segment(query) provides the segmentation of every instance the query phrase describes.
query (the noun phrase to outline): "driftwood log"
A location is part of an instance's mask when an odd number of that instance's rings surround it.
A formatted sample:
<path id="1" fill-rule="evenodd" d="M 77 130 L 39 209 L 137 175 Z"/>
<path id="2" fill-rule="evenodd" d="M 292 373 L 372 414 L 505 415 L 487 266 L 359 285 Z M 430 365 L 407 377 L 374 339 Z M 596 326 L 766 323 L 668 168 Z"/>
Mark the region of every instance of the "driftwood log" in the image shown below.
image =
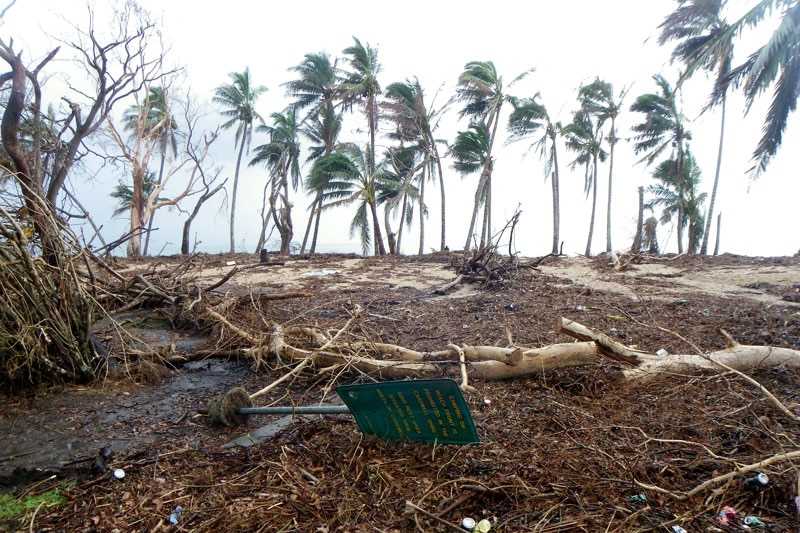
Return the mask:
<path id="1" fill-rule="evenodd" d="M 727 336 L 728 349 L 706 354 L 674 354 L 662 356 L 628 347 L 575 321 L 561 318 L 557 331 L 574 338 L 574 342 L 554 344 L 542 347 L 508 347 L 460 345 L 450 344 L 438 351 L 424 352 L 392 344 L 365 341 L 347 342 L 342 340 L 362 312 L 359 308 L 344 327 L 333 335 L 319 328 L 307 327 L 283 327 L 275 323 L 267 336 L 250 335 L 238 328 L 228 328 L 231 333 L 241 336 L 254 345 L 243 350 L 243 354 L 259 362 L 274 357 L 285 363 L 321 368 L 346 367 L 373 375 L 377 378 L 426 377 L 441 375 L 446 367 L 461 367 L 462 388 L 469 388 L 468 377 L 486 380 L 499 380 L 538 375 L 564 368 L 597 364 L 602 358 L 609 358 L 629 366 L 622 374 L 629 379 L 639 379 L 665 372 L 691 375 L 700 371 L 716 370 L 742 372 L 781 365 L 800 366 L 800 351 L 777 347 L 740 345 Z"/>

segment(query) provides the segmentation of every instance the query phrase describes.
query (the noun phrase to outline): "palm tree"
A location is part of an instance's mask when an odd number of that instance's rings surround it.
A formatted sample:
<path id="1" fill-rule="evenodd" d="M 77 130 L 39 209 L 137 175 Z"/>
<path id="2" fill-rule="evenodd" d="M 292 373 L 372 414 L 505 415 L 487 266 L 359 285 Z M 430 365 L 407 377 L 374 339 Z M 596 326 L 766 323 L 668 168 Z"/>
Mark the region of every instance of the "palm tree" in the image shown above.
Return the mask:
<path id="1" fill-rule="evenodd" d="M 698 194 L 701 172 L 691 152 L 687 150 L 680 168 L 683 175 L 678 177 L 678 159 L 672 158 L 662 161 L 655 169 L 652 175 L 659 183 L 650 186 L 645 190 L 653 197 L 645 205 L 646 209 L 655 210 L 656 206 L 662 208 L 660 219 L 662 224 L 670 223 L 675 216 L 684 218 L 684 225 L 688 227 L 689 236 L 687 250 L 691 253 L 696 253 L 699 249 L 704 229 L 704 218 L 702 210 L 702 206 L 707 197 L 706 193 Z"/>
<path id="2" fill-rule="evenodd" d="M 597 127 L 601 127 L 606 121 L 610 121 L 609 131 L 606 137 L 609 147 L 608 197 L 606 226 L 606 252 L 612 253 L 611 225 L 612 211 L 612 189 L 615 147 L 618 140 L 616 133 L 616 120 L 622 107 L 622 102 L 628 90 L 623 89 L 617 98 L 615 96 L 612 84 L 597 78 L 593 83 L 580 87 L 578 97 L 582 108 L 599 122 Z"/>
<path id="3" fill-rule="evenodd" d="M 414 202 L 420 202 L 420 210 L 425 211 L 425 205 L 419 201 L 420 191 L 413 183 L 415 177 L 420 177 L 420 182 L 424 184 L 424 156 L 417 147 L 401 147 L 388 149 L 384 156 L 387 163 L 387 171 L 378 185 L 377 204 L 384 206 L 384 224 L 391 254 L 400 254 L 402 239 L 403 225 L 410 227 L 413 221 L 413 208 Z M 400 214 L 400 224 L 396 234 L 392 231 L 390 219 L 392 213 L 398 212 L 398 205 Z"/>
<path id="4" fill-rule="evenodd" d="M 271 114 L 272 125 L 259 124 L 256 131 L 268 135 L 269 142 L 256 148 L 255 154 L 249 165 L 263 164 L 268 168 L 270 176 L 266 187 L 270 187 L 269 203 L 273 221 L 281 236 L 280 256 L 289 256 L 293 229 L 291 214 L 292 203 L 289 194 L 289 184 L 295 191 L 301 181 L 300 158 L 301 148 L 298 137 L 300 131 L 296 107 L 290 105 L 284 112 Z M 262 228 L 260 240 L 263 244 L 265 228 Z M 278 198 L 282 203 L 278 207 Z"/>
<path id="5" fill-rule="evenodd" d="M 352 194 L 352 186 L 350 176 L 355 173 L 354 165 L 346 153 L 350 149 L 350 145 L 339 145 L 336 150 L 322 155 L 313 160 L 311 168 L 304 185 L 307 191 L 314 191 L 317 199 L 316 207 L 313 208 L 312 214 L 316 217 L 316 221 L 313 238 L 310 250 L 313 252 L 315 249 L 320 216 L 322 212 L 345 202 Z"/>
<path id="6" fill-rule="evenodd" d="M 379 108 L 377 99 L 381 92 L 377 77 L 381 69 L 376 50 L 353 36 L 354 41 L 353 45 L 342 50 L 351 69 L 345 75 L 340 85 L 344 104 L 346 108 L 350 109 L 357 103 L 363 105 L 368 124 L 369 138 L 368 149 L 365 154 L 367 166 L 367 178 L 373 180 L 377 178 L 375 157 L 376 149 L 376 137 L 378 128 Z M 371 211 L 374 236 L 374 251 L 376 255 L 385 255 L 386 251 L 383 240 L 374 201 L 367 203 Z M 371 183 L 368 189 L 375 190 L 375 184 Z"/>
<path id="7" fill-rule="evenodd" d="M 339 71 L 336 60 L 331 61 L 330 55 L 324 52 L 305 54 L 303 61 L 288 70 L 296 73 L 298 77 L 283 84 L 286 90 L 287 95 L 294 98 L 294 105 L 301 109 L 311 108 L 309 114 L 313 116 L 318 114 L 322 108 L 332 106 L 339 92 Z"/>
<path id="8" fill-rule="evenodd" d="M 584 165 L 585 169 L 585 194 L 592 193 L 592 206 L 589 230 L 585 252 L 585 256 L 590 256 L 592 243 L 596 211 L 598 164 L 606 160 L 607 154 L 602 147 L 602 131 L 600 122 L 595 120 L 586 110 L 581 109 L 574 114 L 572 122 L 563 128 L 563 132 L 566 139 L 566 148 L 577 153 L 577 157 L 571 162 L 570 166 Z"/>
<path id="9" fill-rule="evenodd" d="M 118 202 L 118 207 L 112 212 L 112 217 L 117 217 L 130 212 L 134 207 L 134 191 L 132 187 L 120 182 L 109 195 Z M 142 184 L 142 196 L 147 197 L 153 193 L 157 184 L 157 179 L 155 174 L 151 172 L 146 172 Z M 159 197 L 156 201 L 166 201 L 169 199 Z"/>
<path id="10" fill-rule="evenodd" d="M 474 207 L 468 233 L 469 239 L 465 245 L 464 250 L 469 250 L 472 237 L 479 209 L 488 199 L 487 175 L 491 174 L 493 164 L 490 153 L 491 140 L 487 125 L 483 122 L 472 122 L 467 130 L 458 133 L 454 142 L 450 148 L 449 154 L 453 160 L 452 167 L 463 176 L 480 172 L 479 183 L 475 193 Z M 484 245 L 488 225 L 484 224 L 480 248 Z"/>
<path id="11" fill-rule="evenodd" d="M 246 146 L 249 150 L 251 138 L 253 122 L 262 119 L 255 109 L 255 105 L 259 96 L 268 89 L 264 86 L 253 86 L 248 66 L 243 72 L 234 72 L 228 73 L 232 83 L 218 86 L 215 90 L 212 102 L 222 105 L 224 109 L 221 114 L 229 119 L 221 125 L 224 130 L 236 126 L 235 141 L 239 148 L 235 170 L 231 202 L 230 225 L 230 252 L 235 252 L 235 214 L 239 175 L 242 157 Z"/>
<path id="12" fill-rule="evenodd" d="M 329 106 L 313 117 L 308 117 L 304 123 L 301 130 L 304 136 L 313 143 L 307 161 L 312 164 L 311 171 L 304 182 L 304 189 L 314 193 L 314 199 L 309 207 L 310 217 L 301 248 L 301 254 L 305 251 L 308 238 L 312 223 L 314 228 L 309 251 L 315 253 L 323 205 L 323 196 L 328 187 L 327 179 L 331 176 L 324 170 L 317 170 L 315 175 L 315 167 L 320 160 L 335 153 L 339 146 L 338 139 L 342 124 L 342 115 Z M 323 164 L 319 169 L 325 169 Z"/>
<path id="13" fill-rule="evenodd" d="M 777 11 L 781 13 L 779 23 L 764 45 L 748 56 L 744 63 L 732 69 L 721 86 L 716 87 L 712 99 L 720 98 L 730 84 L 743 87 L 747 113 L 750 109 L 756 98 L 772 87 L 772 99 L 762 129 L 762 136 L 753 154 L 754 165 L 750 170 L 756 177 L 765 170 L 781 145 L 790 114 L 795 111 L 800 93 L 800 6 L 800 0 L 761 0 L 739 19 L 714 34 L 690 60 L 684 77 L 689 76 L 697 70 L 708 68 L 715 57 L 724 57 L 725 50 L 730 48 L 734 39 L 740 36 L 743 30 L 760 24 L 768 16 Z"/>
<path id="14" fill-rule="evenodd" d="M 473 221 L 476 217 L 480 202 L 485 204 L 484 223 L 480 248 L 486 245 L 485 238 L 490 238 L 491 226 L 491 184 L 492 148 L 496 138 L 502 104 L 508 99 L 502 77 L 498 75 L 495 65 L 490 61 L 473 61 L 466 64 L 463 73 L 459 76 L 455 100 L 465 104 L 459 114 L 460 118 L 468 117 L 474 121 L 479 121 L 486 126 L 485 130 L 488 135 L 487 151 L 483 159 L 485 166 L 482 171 L 475 197 L 476 202 L 473 209 Z M 464 249 L 469 249 L 474 224 L 470 229 Z M 517 77 L 509 86 L 527 76 L 533 70 L 529 70 Z"/>
<path id="15" fill-rule="evenodd" d="M 471 224 L 463 250 L 469 250 L 472 238 L 478 211 L 481 204 L 485 205 L 484 210 L 484 225 L 481 233 L 480 248 L 485 247 L 485 235 L 491 231 L 491 188 L 492 148 L 499 121 L 497 119 L 505 97 L 502 77 L 498 75 L 495 65 L 490 61 L 473 61 L 466 64 L 463 73 L 459 76 L 455 100 L 465 104 L 459 114 L 460 118 L 468 117 L 481 123 L 484 127 L 479 131 L 476 125 L 470 123 L 470 128 L 463 137 L 460 132 L 461 143 L 473 144 L 477 141 L 481 141 L 483 153 L 479 158 L 484 164 L 476 191 Z M 457 168 L 464 165 L 464 159 L 453 164 Z M 460 156 L 468 155 L 468 160 L 479 154 L 462 154 Z M 474 137 L 478 134 L 487 136 L 483 139 Z M 472 148 L 478 148 L 477 144 Z"/>
<path id="16" fill-rule="evenodd" d="M 673 60 L 678 60 L 691 69 L 689 73 L 694 73 L 698 68 L 715 72 L 715 80 L 711 98 L 704 111 L 717 105 L 721 106 L 720 132 L 715 173 L 700 253 L 706 255 L 721 171 L 725 128 L 728 82 L 732 66 L 734 47 L 733 34 L 729 31 L 730 27 L 723 16 L 726 0 L 680 0 L 678 9 L 666 17 L 659 27 L 661 31 L 658 41 L 661 46 L 670 41 L 679 41 L 672 53 Z M 705 54 L 709 43 L 718 42 L 711 54 Z M 702 61 L 697 60 L 702 57 Z"/>
<path id="17" fill-rule="evenodd" d="M 560 226 L 559 175 L 558 158 L 556 140 L 562 129 L 560 123 L 553 123 L 544 105 L 537 102 L 538 92 L 534 97 L 521 99 L 515 98 L 510 99 L 513 109 L 509 119 L 508 127 L 510 134 L 507 142 L 517 142 L 535 135 L 539 135 L 533 142 L 532 146 L 538 150 L 539 155 L 545 162 L 544 168 L 545 180 L 551 175 L 553 215 L 553 237 L 551 254 L 559 254 Z"/>
<path id="18" fill-rule="evenodd" d="M 131 131 L 133 135 L 140 135 L 153 142 L 160 156 L 160 162 L 156 185 L 162 185 L 166 160 L 171 155 L 174 159 L 177 155 L 177 123 L 171 112 L 166 90 L 162 86 L 155 87 L 151 86 L 142 104 L 128 108 L 123 116 L 124 129 Z M 143 252 L 144 256 L 148 254 L 150 233 L 156 213 L 152 213 L 148 219 Z M 145 202 L 149 197 L 149 193 L 144 198 Z"/>
<path id="19" fill-rule="evenodd" d="M 416 146 L 424 155 L 419 191 L 420 217 L 420 231 L 419 254 L 423 255 L 425 228 L 424 189 L 426 174 L 433 180 L 438 179 L 440 185 L 441 203 L 441 231 L 440 250 L 446 249 L 446 205 L 442 166 L 436 139 L 434 133 L 438 126 L 438 122 L 447 106 L 446 105 L 437 110 L 432 110 L 426 106 L 424 92 L 417 78 L 390 84 L 386 89 L 386 97 L 390 100 L 386 107 L 389 112 L 389 118 L 395 125 L 395 133 L 389 134 L 390 138 Z"/>
<path id="20" fill-rule="evenodd" d="M 294 105 L 299 109 L 309 109 L 302 122 L 301 131 L 312 143 L 307 161 L 313 164 L 323 156 L 332 154 L 338 145 L 338 137 L 341 131 L 342 117 L 334 105 L 339 91 L 339 71 L 336 60 L 332 62 L 328 53 L 305 54 L 303 62 L 289 69 L 299 77 L 284 84 L 287 95 L 294 98 Z M 322 196 L 326 188 L 325 172 L 318 172 L 314 178 L 310 174 L 303 183 L 307 191 L 314 191 L 315 196 L 309 208 L 310 215 L 301 247 L 301 253 L 305 252 L 310 231 L 313 223 L 314 229 L 310 249 L 311 254 L 315 252 L 322 211 Z"/>
<path id="21" fill-rule="evenodd" d="M 366 255 L 373 244 L 372 236 L 381 234 L 369 225 L 377 223 L 377 201 L 381 184 L 386 178 L 386 161 L 375 163 L 368 146 L 364 149 L 353 143 L 341 145 L 336 152 L 320 159 L 315 167 L 319 169 L 319 174 L 325 174 L 327 182 L 326 191 L 323 195 L 323 208 L 327 209 L 344 205 L 357 204 L 357 209 L 350 225 L 350 237 L 358 232 L 362 246 L 362 251 Z"/>
<path id="22" fill-rule="evenodd" d="M 651 165 L 665 150 L 670 149 L 671 159 L 675 160 L 677 165 L 676 176 L 680 179 L 684 175 L 682 169 L 687 148 L 687 143 L 691 138 L 691 134 L 686 127 L 686 119 L 677 106 L 676 92 L 662 75 L 654 75 L 654 79 L 659 88 L 659 92 L 640 95 L 631 106 L 631 111 L 643 113 L 645 118 L 642 123 L 633 126 L 634 136 L 634 150 L 637 155 L 644 153 L 644 157 L 639 161 Z M 677 226 L 678 234 L 678 252 L 683 254 L 683 243 L 682 238 L 684 217 L 679 213 Z M 682 186 L 679 181 L 677 185 L 679 194 Z M 678 203 L 678 210 L 682 209 L 683 205 Z"/>

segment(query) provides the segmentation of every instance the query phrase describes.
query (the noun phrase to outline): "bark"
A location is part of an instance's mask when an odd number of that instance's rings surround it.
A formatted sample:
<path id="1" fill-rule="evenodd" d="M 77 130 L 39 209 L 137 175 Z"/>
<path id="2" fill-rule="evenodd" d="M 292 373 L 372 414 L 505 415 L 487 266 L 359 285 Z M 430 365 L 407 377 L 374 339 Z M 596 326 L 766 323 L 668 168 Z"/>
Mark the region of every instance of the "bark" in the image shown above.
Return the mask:
<path id="1" fill-rule="evenodd" d="M 612 183 L 614 163 L 614 149 L 616 144 L 615 127 L 615 117 L 612 117 L 611 127 L 609 137 L 610 150 L 609 161 L 608 188 L 607 219 L 607 227 L 606 252 L 611 254 L 612 250 L 611 226 L 612 212 Z"/>
<path id="2" fill-rule="evenodd" d="M 478 213 L 480 209 L 481 198 L 483 194 L 483 190 L 486 182 L 486 175 L 481 174 L 475 194 L 474 204 L 469 228 L 466 241 L 464 247 L 465 252 L 470 250 L 472 240 Z"/>
<path id="3" fill-rule="evenodd" d="M 445 190 L 441 162 L 437 152 L 434 152 L 435 160 L 438 172 L 438 177 L 440 185 L 441 205 L 441 226 L 440 247 L 440 251 L 443 251 L 447 250 L 446 239 L 446 211 Z"/>
<path id="4" fill-rule="evenodd" d="M 322 203 L 323 201 L 320 195 L 320 197 L 315 215 L 314 228 L 310 250 L 312 254 L 316 252 L 316 248 L 318 237 L 319 228 L 321 219 L 321 215 L 323 206 Z"/>
<path id="5" fill-rule="evenodd" d="M 271 179 L 265 184 L 262 196 L 262 206 L 260 215 L 261 221 L 261 227 L 258 240 L 255 248 L 255 252 L 258 253 L 264 248 L 266 239 L 266 233 L 269 222 L 272 216 L 272 209 L 271 204 L 268 200 L 270 193 L 268 192 L 271 187 Z M 270 206 L 269 210 L 267 207 L 268 203 Z"/>
<path id="6" fill-rule="evenodd" d="M 0 125 L 0 139 L 13 164 L 16 179 L 19 184 L 34 231 L 40 236 L 43 256 L 50 266 L 57 266 L 59 262 L 59 254 L 62 248 L 57 220 L 47 212 L 53 210 L 53 204 L 45 201 L 45 197 L 41 182 L 38 176 L 33 175 L 26 155 L 19 141 L 19 128 L 25 104 L 26 82 L 28 75 L 19 54 L 14 54 L 11 46 L 0 40 L 0 57 L 8 63 L 12 70 L 10 76 L 12 85 Z M 55 55 L 55 50 L 40 64 L 39 69 Z"/>
<path id="7" fill-rule="evenodd" d="M 235 169 L 233 185 L 231 201 L 231 206 L 229 232 L 230 244 L 229 252 L 232 253 L 235 251 L 235 220 L 236 202 L 238 187 L 240 168 L 246 142 L 247 142 L 247 134 L 248 128 L 246 124 L 242 130 L 242 135 L 240 141 L 240 146 Z"/>
<path id="8" fill-rule="evenodd" d="M 309 215 L 304 236 L 301 247 L 300 254 L 305 254 L 307 247 L 308 242 L 308 238 L 311 232 L 311 228 L 316 224 L 314 224 L 316 217 L 316 211 L 320 202 L 321 195 L 321 191 L 318 191 L 309 209 Z"/>
<path id="9" fill-rule="evenodd" d="M 597 191 L 597 156 L 595 153 L 593 156 L 592 185 L 592 207 L 590 221 L 589 231 L 584 255 L 587 257 L 591 257 L 591 249 L 595 220 L 596 209 Z"/>
<path id="10" fill-rule="evenodd" d="M 736 346 L 707 354 L 671 354 L 664 357 L 652 356 L 641 360 L 637 366 L 624 372 L 625 376 L 631 379 L 639 379 L 646 378 L 658 373 L 674 373 L 688 375 L 696 374 L 698 370 L 717 371 L 723 370 L 722 365 L 743 372 L 751 371 L 763 368 L 773 368 L 779 366 L 796 368 L 800 367 L 800 351 L 786 348 L 768 346 L 736 345 Z"/>
<path id="11" fill-rule="evenodd" d="M 424 254 L 425 222 L 425 205 L 424 201 L 425 195 L 425 183 L 427 175 L 426 167 L 423 167 L 420 182 L 419 206 L 420 238 L 418 252 L 420 256 Z"/>
<path id="12" fill-rule="evenodd" d="M 374 198 L 371 198 L 368 202 L 372 220 L 374 240 L 374 251 L 375 255 L 380 256 L 386 255 L 386 249 L 383 242 L 383 238 L 380 223 L 378 218 L 377 209 Z"/>
<path id="13" fill-rule="evenodd" d="M 553 219 L 553 236 L 551 252 L 553 254 L 559 254 L 560 226 L 560 189 L 557 152 L 554 144 L 553 149 L 553 163 L 554 167 L 551 179 L 552 193 Z M 556 142 L 554 138 L 552 142 Z"/>
<path id="14" fill-rule="evenodd" d="M 701 255 L 706 255 L 708 250 L 708 244 L 711 227 L 715 205 L 722 163 L 724 134 L 725 128 L 727 94 L 723 94 L 721 102 L 721 116 L 720 133 L 714 181 L 711 196 L 709 202 L 709 209 L 706 218 L 706 222 L 700 252 Z"/>

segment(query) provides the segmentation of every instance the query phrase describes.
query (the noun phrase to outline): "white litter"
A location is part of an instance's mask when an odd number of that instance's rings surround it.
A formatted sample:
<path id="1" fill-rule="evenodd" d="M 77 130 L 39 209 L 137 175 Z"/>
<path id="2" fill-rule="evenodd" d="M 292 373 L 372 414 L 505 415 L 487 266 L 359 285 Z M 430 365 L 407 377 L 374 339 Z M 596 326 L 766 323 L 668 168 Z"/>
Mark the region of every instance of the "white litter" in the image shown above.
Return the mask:
<path id="1" fill-rule="evenodd" d="M 321 269 L 319 270 L 313 271 L 303 274 L 303 277 L 319 277 L 339 274 L 342 272 L 338 270 Z"/>

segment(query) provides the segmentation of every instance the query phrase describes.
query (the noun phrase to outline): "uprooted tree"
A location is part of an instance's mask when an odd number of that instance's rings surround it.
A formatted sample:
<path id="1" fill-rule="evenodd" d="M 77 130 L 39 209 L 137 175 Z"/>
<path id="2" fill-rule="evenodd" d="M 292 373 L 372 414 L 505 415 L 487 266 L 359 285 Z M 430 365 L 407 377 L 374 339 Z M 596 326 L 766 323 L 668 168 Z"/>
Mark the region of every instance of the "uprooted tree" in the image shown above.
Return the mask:
<path id="1" fill-rule="evenodd" d="M 41 79 L 46 67 L 61 51 L 61 46 L 52 50 L 33 66 L 26 65 L 11 39 L 0 38 L 0 58 L 10 67 L 10 72 L 0 75 L 0 87 L 10 86 L 2 120 L 2 175 L 9 190 L 0 209 L 0 259 L 2 263 L 2 323 L 0 357 L 2 377 L 9 381 L 35 383 L 55 380 L 78 381 L 92 379 L 97 356 L 88 331 L 97 306 L 76 275 L 76 262 L 85 260 L 75 239 L 59 215 L 59 196 L 77 163 L 90 152 L 85 142 L 105 123 L 116 104 L 167 74 L 162 67 L 163 55 L 150 55 L 151 42 L 158 34 L 146 14 L 133 2 L 126 2 L 115 9 L 112 24 L 99 23 L 92 8 L 87 6 L 88 23 L 72 25 L 76 35 L 65 46 L 73 52 L 84 72 L 69 79 L 82 81 L 68 85 L 68 93 L 45 98 Z M 46 100 L 50 100 L 47 112 L 43 111 Z"/>

